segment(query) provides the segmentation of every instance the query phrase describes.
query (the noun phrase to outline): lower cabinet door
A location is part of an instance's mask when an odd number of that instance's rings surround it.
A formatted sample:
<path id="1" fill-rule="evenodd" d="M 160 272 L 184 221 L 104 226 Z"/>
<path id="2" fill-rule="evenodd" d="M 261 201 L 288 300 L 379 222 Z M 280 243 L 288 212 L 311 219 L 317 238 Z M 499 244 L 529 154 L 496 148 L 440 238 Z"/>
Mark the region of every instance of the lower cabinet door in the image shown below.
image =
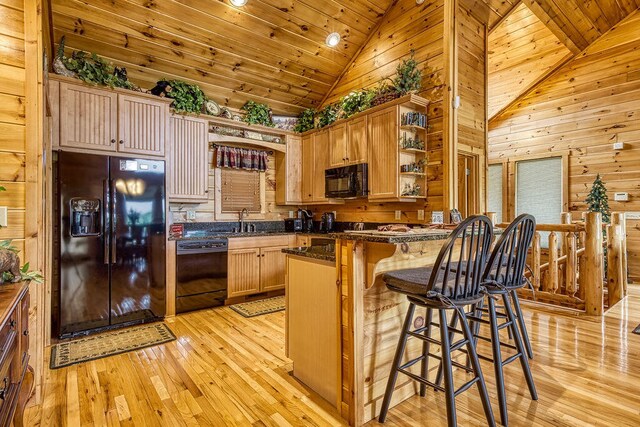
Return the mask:
<path id="1" fill-rule="evenodd" d="M 276 247 L 262 248 L 260 261 L 261 265 L 261 288 L 262 292 L 283 289 L 285 285 L 286 255 L 281 251 L 288 246 L 280 246 Z"/>
<path id="2" fill-rule="evenodd" d="M 246 249 L 230 250 L 228 254 L 228 298 L 253 294 L 260 292 L 260 260 L 261 258 L 260 249 Z"/>

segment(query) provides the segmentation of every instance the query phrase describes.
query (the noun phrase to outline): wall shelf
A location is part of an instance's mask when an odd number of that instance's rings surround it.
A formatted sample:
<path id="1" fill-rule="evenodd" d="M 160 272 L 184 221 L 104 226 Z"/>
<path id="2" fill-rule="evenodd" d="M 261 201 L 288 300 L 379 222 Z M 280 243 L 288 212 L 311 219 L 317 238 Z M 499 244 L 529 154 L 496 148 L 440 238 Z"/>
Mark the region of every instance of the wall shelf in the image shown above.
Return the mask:
<path id="1" fill-rule="evenodd" d="M 248 138 L 241 137 L 231 136 L 209 133 L 209 142 L 220 143 L 230 143 L 236 145 L 246 146 L 252 148 L 259 148 L 268 149 L 281 152 L 286 154 L 286 144 L 268 142 L 260 140 Z"/>

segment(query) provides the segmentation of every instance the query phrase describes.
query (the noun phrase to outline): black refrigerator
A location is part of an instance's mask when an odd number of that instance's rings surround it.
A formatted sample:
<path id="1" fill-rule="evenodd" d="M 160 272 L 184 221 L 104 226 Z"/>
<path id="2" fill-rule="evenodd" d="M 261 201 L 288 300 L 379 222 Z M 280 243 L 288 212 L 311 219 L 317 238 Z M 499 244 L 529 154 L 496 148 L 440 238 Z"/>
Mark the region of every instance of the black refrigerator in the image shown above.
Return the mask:
<path id="1" fill-rule="evenodd" d="M 59 219 L 55 224 L 55 271 L 58 284 L 53 307 L 54 326 L 61 338 L 103 329 L 157 320 L 165 315 L 165 212 L 166 202 L 164 161 L 115 157 L 65 152 L 58 152 L 54 162 L 54 174 L 57 204 L 55 214 Z"/>

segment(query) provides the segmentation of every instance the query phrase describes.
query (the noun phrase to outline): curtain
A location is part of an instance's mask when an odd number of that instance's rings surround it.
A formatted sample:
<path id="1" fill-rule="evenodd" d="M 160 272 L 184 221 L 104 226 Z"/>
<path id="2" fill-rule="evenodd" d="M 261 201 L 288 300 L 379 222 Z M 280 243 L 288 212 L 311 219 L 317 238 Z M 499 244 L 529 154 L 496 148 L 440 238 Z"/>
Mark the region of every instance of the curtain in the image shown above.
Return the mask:
<path id="1" fill-rule="evenodd" d="M 225 168 L 251 170 L 263 172 L 267 170 L 268 154 L 266 151 L 225 146 L 216 146 L 216 166 L 220 168 Z"/>

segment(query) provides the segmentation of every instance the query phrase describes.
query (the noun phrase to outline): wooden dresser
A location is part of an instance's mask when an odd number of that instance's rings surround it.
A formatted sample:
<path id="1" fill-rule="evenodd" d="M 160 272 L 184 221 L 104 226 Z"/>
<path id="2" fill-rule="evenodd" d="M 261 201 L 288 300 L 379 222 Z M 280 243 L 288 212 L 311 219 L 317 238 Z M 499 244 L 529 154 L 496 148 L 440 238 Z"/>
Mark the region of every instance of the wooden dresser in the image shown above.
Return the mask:
<path id="1" fill-rule="evenodd" d="M 29 287 L 27 281 L 23 283 L 0 285 L 0 426 L 10 426 L 15 415 L 15 425 L 22 426 L 22 415 L 26 401 L 31 392 L 32 384 L 32 375 L 28 374 L 28 381 L 25 381 L 25 374 L 29 369 L 29 331 L 28 327 L 29 313 Z"/>

